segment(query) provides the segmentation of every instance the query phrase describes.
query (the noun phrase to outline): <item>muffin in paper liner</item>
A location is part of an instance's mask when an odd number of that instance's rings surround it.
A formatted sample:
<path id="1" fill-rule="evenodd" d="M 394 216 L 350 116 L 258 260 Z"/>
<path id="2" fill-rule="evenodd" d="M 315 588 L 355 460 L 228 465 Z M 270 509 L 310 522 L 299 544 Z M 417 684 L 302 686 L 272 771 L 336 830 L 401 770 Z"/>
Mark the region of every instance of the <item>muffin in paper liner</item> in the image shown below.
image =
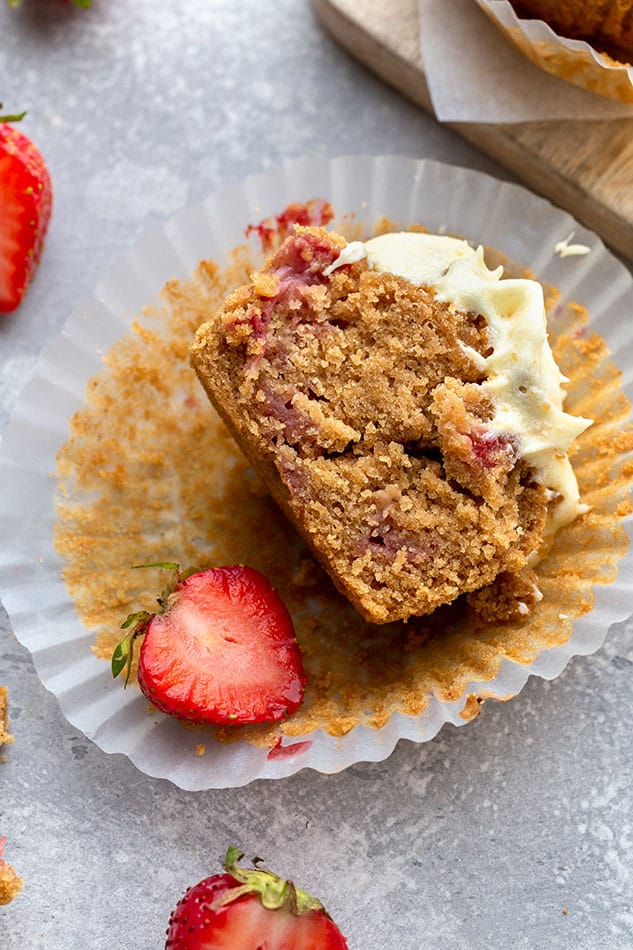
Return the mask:
<path id="1" fill-rule="evenodd" d="M 621 61 L 604 50 L 600 50 L 585 40 L 573 39 L 560 35 L 542 19 L 520 17 L 509 0 L 475 0 L 478 4 L 516 47 L 534 63 L 548 72 L 574 84 L 603 96 L 626 103 L 633 103 L 633 64 Z"/>
<path id="2" fill-rule="evenodd" d="M 573 655 L 597 650 L 611 624 L 630 616 L 631 575 L 629 489 L 633 473 L 628 399 L 633 393 L 633 279 L 596 236 L 582 229 L 567 215 L 526 190 L 465 169 L 405 158 L 352 156 L 333 160 L 308 160 L 253 177 L 182 212 L 136 244 L 104 277 L 93 296 L 70 317 L 19 401 L 0 448 L 0 503 L 6 530 L 0 542 L 0 576 L 4 601 L 17 638 L 31 650 L 40 679 L 58 698 L 65 716 L 107 752 L 123 752 L 143 771 L 189 789 L 239 786 L 257 778 L 284 777 L 306 767 L 333 773 L 357 761 L 385 759 L 401 737 L 426 742 L 447 722 L 459 725 L 474 717 L 485 699 L 516 696 L 531 674 L 555 678 Z M 369 626 L 337 594 L 259 486 L 197 384 L 187 358 L 191 332 L 217 300 L 262 259 L 256 233 L 243 248 L 245 227 L 314 197 L 330 201 L 336 214 L 332 226 L 355 238 L 373 233 L 376 227 L 423 225 L 428 230 L 459 234 L 529 268 L 547 287 L 555 355 L 570 380 L 566 408 L 597 421 L 579 440 L 573 462 L 590 512 L 562 531 L 537 571 L 544 598 L 527 623 L 482 625 L 460 604 L 405 625 Z M 130 564 L 168 558 L 200 565 L 247 561 L 271 577 L 293 614 L 310 681 L 304 706 L 282 725 L 255 727 L 219 735 L 207 727 L 186 726 L 151 709 L 139 691 L 112 680 L 106 658 L 125 614 L 151 606 L 161 578 L 129 570 Z M 592 251 L 586 256 L 560 259 L 553 249 L 571 233 Z"/>

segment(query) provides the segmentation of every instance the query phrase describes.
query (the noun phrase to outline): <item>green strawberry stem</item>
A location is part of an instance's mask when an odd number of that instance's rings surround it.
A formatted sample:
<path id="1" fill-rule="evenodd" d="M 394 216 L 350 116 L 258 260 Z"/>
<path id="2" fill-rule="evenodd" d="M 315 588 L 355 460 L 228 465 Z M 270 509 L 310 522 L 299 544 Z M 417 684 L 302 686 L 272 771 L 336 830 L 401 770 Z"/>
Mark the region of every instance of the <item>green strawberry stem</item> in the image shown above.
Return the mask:
<path id="1" fill-rule="evenodd" d="M 269 870 L 260 866 L 262 859 L 258 857 L 252 858 L 253 869 L 242 868 L 237 862 L 243 858 L 243 853 L 233 845 L 227 851 L 223 866 L 224 870 L 240 882 L 240 886 L 231 889 L 220 897 L 211 905 L 214 910 L 232 902 L 246 894 L 257 894 L 264 908 L 276 911 L 284 907 L 297 916 L 311 911 L 319 911 L 328 916 L 321 902 L 303 890 L 296 888 L 292 881 L 283 879 Z"/>

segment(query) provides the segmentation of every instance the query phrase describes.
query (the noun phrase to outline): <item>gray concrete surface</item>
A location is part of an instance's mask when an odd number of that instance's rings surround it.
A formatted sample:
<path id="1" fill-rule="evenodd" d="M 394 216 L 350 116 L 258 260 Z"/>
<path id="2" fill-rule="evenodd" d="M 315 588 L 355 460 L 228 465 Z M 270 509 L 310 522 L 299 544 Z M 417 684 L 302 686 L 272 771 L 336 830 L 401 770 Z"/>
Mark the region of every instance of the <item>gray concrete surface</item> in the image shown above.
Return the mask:
<path id="1" fill-rule="evenodd" d="M 460 730 L 449 728 L 424 747 L 403 742 L 385 763 L 356 765 L 335 777 L 303 772 L 281 782 L 258 782 L 235 791 L 182 792 L 166 781 L 148 779 L 120 755 L 107 755 L 70 726 L 42 685 L 3 612 L 0 616 L 0 681 L 10 687 L 15 744 L 0 767 L 0 834 L 9 836 L 8 855 L 26 880 L 23 894 L 0 911 L 0 946 L 5 950 L 97 950 L 111 946 L 147 950 L 162 947 L 169 911 L 186 887 L 210 873 L 228 843 L 238 843 L 323 898 L 356 950 L 476 950 L 486 948 L 604 950 L 633 948 L 633 847 L 631 714 L 633 655 L 630 623 L 613 630 L 598 655 L 574 660 L 554 683 L 532 680 L 514 702 L 486 706 L 480 719 Z M 306 0 L 96 0 L 88 13 L 48 0 L 26 0 L 18 11 L 0 5 L 0 97 L 9 108 L 30 111 L 24 127 L 48 158 L 55 186 L 55 211 L 40 271 L 20 312 L 0 320 L 0 432 L 40 354 L 78 302 L 92 291 L 102 271 L 142 232 L 181 206 L 282 160 L 309 155 L 394 152 L 456 163 L 503 175 L 494 165 L 367 73 L 320 32 Z"/>

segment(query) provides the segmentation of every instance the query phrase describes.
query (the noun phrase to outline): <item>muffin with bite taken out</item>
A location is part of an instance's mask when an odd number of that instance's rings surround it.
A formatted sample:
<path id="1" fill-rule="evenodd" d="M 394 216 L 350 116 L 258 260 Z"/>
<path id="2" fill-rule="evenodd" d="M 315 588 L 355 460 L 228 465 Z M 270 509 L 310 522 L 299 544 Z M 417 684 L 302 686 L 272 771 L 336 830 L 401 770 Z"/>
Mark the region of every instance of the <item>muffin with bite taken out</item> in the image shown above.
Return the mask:
<path id="1" fill-rule="evenodd" d="M 198 330 L 191 359 L 207 394 L 286 515 L 294 523 L 339 590 L 368 621 L 381 624 L 427 614 L 467 593 L 475 610 L 494 621 L 523 616 L 541 596 L 531 569 L 558 529 L 584 511 L 566 449 L 590 422 L 563 411 L 562 379 L 549 348 L 542 289 L 536 281 L 506 278 L 486 265 L 483 249 L 452 237 L 405 232 L 352 243 L 322 228 L 297 228 L 250 281 L 227 298 L 222 309 Z"/>

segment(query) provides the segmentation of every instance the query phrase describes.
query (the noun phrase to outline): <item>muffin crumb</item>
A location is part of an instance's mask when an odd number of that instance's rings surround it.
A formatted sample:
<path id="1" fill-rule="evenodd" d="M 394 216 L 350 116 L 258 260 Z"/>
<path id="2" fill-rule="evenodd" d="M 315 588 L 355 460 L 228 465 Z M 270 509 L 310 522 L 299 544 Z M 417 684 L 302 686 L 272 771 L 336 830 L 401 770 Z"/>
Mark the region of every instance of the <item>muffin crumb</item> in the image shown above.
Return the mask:
<path id="1" fill-rule="evenodd" d="M 11 902 L 20 892 L 23 886 L 23 881 L 17 874 L 14 868 L 10 864 L 3 860 L 2 856 L 7 838 L 3 836 L 0 840 L 0 905 L 5 905 Z"/>
<path id="2" fill-rule="evenodd" d="M 0 747 L 4 744 L 12 744 L 14 740 L 12 735 L 9 732 L 8 697 L 8 691 L 6 687 L 0 686 Z"/>

